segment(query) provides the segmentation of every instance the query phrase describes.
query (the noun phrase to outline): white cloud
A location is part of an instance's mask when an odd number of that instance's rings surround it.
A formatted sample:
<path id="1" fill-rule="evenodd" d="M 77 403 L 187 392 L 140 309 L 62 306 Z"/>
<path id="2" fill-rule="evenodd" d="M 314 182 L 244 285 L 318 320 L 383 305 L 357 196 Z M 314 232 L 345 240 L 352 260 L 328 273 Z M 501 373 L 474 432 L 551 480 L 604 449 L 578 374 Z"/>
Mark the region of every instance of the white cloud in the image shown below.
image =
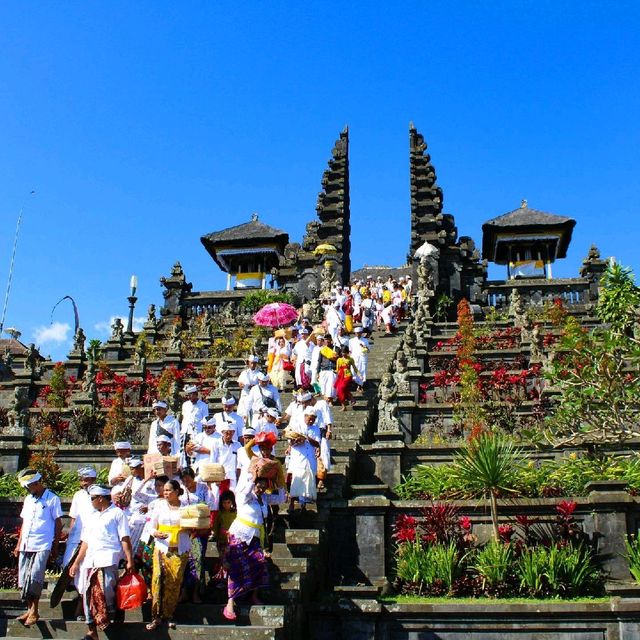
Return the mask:
<path id="1" fill-rule="evenodd" d="M 49 326 L 41 326 L 35 328 L 33 334 L 35 343 L 40 346 L 52 343 L 57 344 L 67 342 L 70 338 L 69 334 L 71 330 L 71 326 L 67 323 L 54 322 Z"/>
<path id="2" fill-rule="evenodd" d="M 113 316 L 107 321 L 102 321 L 95 324 L 93 328 L 105 337 L 110 336 L 112 331 L 111 327 L 117 317 L 121 320 L 125 329 L 126 329 L 128 318 L 122 316 Z M 146 320 L 146 317 L 134 317 L 133 322 L 133 330 L 137 332 L 141 331 L 143 329 L 143 325 Z"/>

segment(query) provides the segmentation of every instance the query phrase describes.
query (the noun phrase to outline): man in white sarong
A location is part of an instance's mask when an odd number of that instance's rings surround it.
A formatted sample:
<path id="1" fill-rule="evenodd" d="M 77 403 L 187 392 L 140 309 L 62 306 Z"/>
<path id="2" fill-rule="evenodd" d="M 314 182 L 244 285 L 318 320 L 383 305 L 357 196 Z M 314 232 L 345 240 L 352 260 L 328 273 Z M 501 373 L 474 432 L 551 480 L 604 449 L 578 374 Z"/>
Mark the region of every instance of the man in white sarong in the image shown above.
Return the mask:
<path id="1" fill-rule="evenodd" d="M 251 416 L 249 412 L 247 404 L 250 391 L 258 382 L 257 376 L 260 371 L 258 365 L 259 360 L 258 356 L 252 354 L 247 357 L 247 366 L 240 374 L 237 381 L 240 388 L 240 397 L 238 405 L 238 412 L 243 418 L 247 424 L 251 422 Z"/>
<path id="2" fill-rule="evenodd" d="M 325 344 L 320 348 L 317 367 L 318 375 L 318 381 L 323 397 L 330 403 L 336 396 L 335 383 L 336 379 L 335 362 L 338 356 L 336 352 L 333 348 L 333 342 L 330 335 L 325 335 Z"/>
<path id="3" fill-rule="evenodd" d="M 202 421 L 209 415 L 209 408 L 207 404 L 198 398 L 198 387 L 195 385 L 189 385 L 184 388 L 184 392 L 188 399 L 182 404 L 181 413 L 181 436 L 180 449 L 184 456 L 183 464 L 184 468 L 194 462 L 186 452 L 186 446 L 189 441 L 202 431 Z"/>
<path id="4" fill-rule="evenodd" d="M 129 506 L 129 517 L 128 521 L 130 529 L 130 536 L 132 551 L 135 555 L 141 536 L 144 527 L 146 523 L 149 504 L 157 498 L 154 478 L 144 479 L 144 464 L 141 458 L 133 458 L 130 460 L 131 476 L 129 483 L 131 491 L 131 498 Z"/>
<path id="5" fill-rule="evenodd" d="M 222 437 L 214 442 L 210 457 L 210 462 L 222 464 L 225 471 L 225 480 L 220 485 L 220 494 L 227 490 L 235 491 L 238 477 L 238 465 L 237 452 L 241 447 L 240 443 L 234 439 L 235 433 L 235 429 L 234 425 L 224 423 L 217 425 L 217 429 L 221 432 Z"/>
<path id="6" fill-rule="evenodd" d="M 171 451 L 170 455 L 178 455 L 180 452 L 180 424 L 174 416 L 168 415 L 168 406 L 166 402 L 162 401 L 155 401 L 152 406 L 157 419 L 152 422 L 149 433 L 148 453 L 157 453 L 156 441 L 158 436 L 163 435 L 171 439 Z"/>
<path id="7" fill-rule="evenodd" d="M 360 375 L 360 380 L 354 380 L 361 389 L 366 380 L 370 345 L 369 340 L 363 334 L 363 328 L 358 326 L 354 328 L 354 337 L 350 339 L 349 344 L 350 354 L 354 360 L 355 366 Z"/>
<path id="8" fill-rule="evenodd" d="M 255 418 L 261 409 L 275 408 L 280 412 L 282 409 L 280 395 L 276 387 L 270 381 L 269 375 L 264 373 L 258 373 L 258 384 L 253 387 L 249 395 L 248 406 Z"/>
<path id="9" fill-rule="evenodd" d="M 192 439 L 188 446 L 189 455 L 194 458 L 193 467 L 198 474 L 202 464 L 209 461 L 214 442 L 222 436 L 216 429 L 217 419 L 214 417 L 207 419 L 203 422 L 203 430 Z"/>
<path id="10" fill-rule="evenodd" d="M 302 327 L 299 331 L 299 339 L 295 344 L 292 351 L 292 360 L 295 366 L 295 382 L 296 388 L 307 387 L 310 383 L 310 369 L 312 349 L 312 343 L 310 337 L 310 332 L 308 328 Z"/>
<path id="11" fill-rule="evenodd" d="M 305 427 L 304 431 L 296 431 L 302 427 L 289 428 L 284 432 L 289 442 L 287 471 L 291 476 L 291 483 L 289 491 L 290 500 L 289 513 L 294 511 L 296 501 L 300 502 L 301 510 L 306 510 L 306 504 L 315 502 L 317 495 L 316 481 L 317 469 L 317 458 L 320 445 L 320 437 L 319 429 L 315 426 L 316 412 L 312 407 L 307 407 L 304 411 L 304 419 Z"/>
<path id="12" fill-rule="evenodd" d="M 116 613 L 116 586 L 118 579 L 118 564 L 123 557 L 126 561 L 127 573 L 134 572 L 134 567 L 129 528 L 125 512 L 111 503 L 111 489 L 100 485 L 94 485 L 90 490 L 91 500 L 95 510 L 84 529 L 79 553 L 70 570 L 72 577 L 81 569 L 86 575 L 81 580 L 84 586 L 84 602 L 87 631 L 85 638 L 98 639 L 98 628 L 105 630 Z"/>

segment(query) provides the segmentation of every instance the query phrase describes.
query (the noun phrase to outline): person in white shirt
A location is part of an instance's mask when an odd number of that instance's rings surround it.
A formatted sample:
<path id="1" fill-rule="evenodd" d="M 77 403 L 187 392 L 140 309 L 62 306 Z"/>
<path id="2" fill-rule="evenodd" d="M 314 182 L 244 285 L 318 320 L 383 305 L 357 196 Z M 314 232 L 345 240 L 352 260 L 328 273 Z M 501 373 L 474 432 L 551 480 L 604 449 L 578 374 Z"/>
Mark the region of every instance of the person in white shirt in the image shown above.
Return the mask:
<path id="1" fill-rule="evenodd" d="M 43 484 L 41 474 L 33 469 L 25 469 L 17 476 L 21 486 L 28 491 L 20 515 L 22 523 L 14 554 L 18 559 L 18 585 L 21 590 L 22 599 L 27 602 L 28 610 L 17 618 L 27 626 L 35 625 L 39 619 L 39 601 L 44 583 L 44 576 L 48 559 L 56 559 L 58 552 L 58 546 L 62 529 L 62 511 L 60 498 Z"/>
<path id="2" fill-rule="evenodd" d="M 229 489 L 234 491 L 236 486 L 238 475 L 238 470 L 237 451 L 241 447 L 240 443 L 234 440 L 235 429 L 233 425 L 221 425 L 221 433 L 222 437 L 214 442 L 210 457 L 210 462 L 222 464 L 225 470 L 225 480 L 220 485 L 220 493 Z"/>
<path id="3" fill-rule="evenodd" d="M 215 417 L 203 421 L 203 430 L 190 441 L 187 446 L 187 451 L 194 460 L 192 467 L 199 473 L 201 465 L 209 461 L 211 451 L 216 440 L 221 438 L 221 434 L 216 429 L 217 422 Z"/>
<path id="4" fill-rule="evenodd" d="M 155 401 L 152 406 L 156 415 L 156 419 L 152 422 L 149 433 L 148 453 L 154 453 L 157 451 L 156 440 L 158 436 L 163 435 L 171 439 L 171 451 L 170 455 L 178 455 L 180 452 L 180 424 L 174 416 L 168 415 L 168 406 L 166 402 L 162 401 Z"/>
<path id="5" fill-rule="evenodd" d="M 217 413 L 213 416 L 216 421 L 216 429 L 218 433 L 221 433 L 221 426 L 224 424 L 228 424 L 233 425 L 235 430 L 234 435 L 234 441 L 239 441 L 242 435 L 242 431 L 245 426 L 245 422 L 243 418 L 236 410 L 236 399 L 232 396 L 221 398 L 222 407 L 222 411 Z"/>
<path id="6" fill-rule="evenodd" d="M 316 342 L 311 352 L 310 364 L 311 376 L 311 385 L 315 387 L 317 385 L 319 388 L 318 373 L 318 363 L 320 356 L 320 350 L 325 344 L 324 334 L 319 334 L 315 337 Z"/>
<path id="7" fill-rule="evenodd" d="M 131 444 L 127 441 L 119 441 L 114 443 L 114 447 L 117 457 L 112 461 L 108 475 L 108 481 L 110 486 L 114 486 L 122 483 L 130 474 L 130 470 L 128 464 L 128 460 L 131 455 Z"/>
<path id="8" fill-rule="evenodd" d="M 94 511 L 89 494 L 90 487 L 95 484 L 97 473 L 93 467 L 83 467 L 78 470 L 79 483 L 81 488 L 75 492 L 73 496 L 69 513 L 70 520 L 68 537 L 67 538 L 62 564 L 64 568 L 69 564 L 76 550 L 80 546 L 83 528 L 86 524 Z M 82 616 L 82 598 L 77 601 L 76 613 L 77 619 L 84 620 L 84 616 Z M 79 575 L 75 575 L 73 582 L 79 594 L 82 591 L 80 582 Z"/>
<path id="9" fill-rule="evenodd" d="M 193 436 L 201 432 L 203 420 L 208 416 L 209 410 L 207 403 L 200 399 L 198 393 L 198 387 L 194 385 L 189 385 L 184 388 L 184 392 L 188 399 L 182 404 L 181 415 L 181 434 L 189 433 Z"/>
<path id="10" fill-rule="evenodd" d="M 296 388 L 300 388 L 309 387 L 311 375 L 310 368 L 313 344 L 310 339 L 310 332 L 308 328 L 302 327 L 299 331 L 299 339 L 294 345 L 291 356 L 292 361 L 295 367 L 295 382 Z"/>
<path id="11" fill-rule="evenodd" d="M 355 327 L 354 332 L 355 336 L 349 340 L 349 351 L 354 360 L 356 368 L 360 375 L 358 380 L 354 379 L 361 391 L 363 385 L 366 380 L 367 374 L 368 360 L 370 345 L 368 338 L 364 336 L 362 327 Z"/>
<path id="12" fill-rule="evenodd" d="M 237 484 L 241 483 L 243 476 L 247 474 L 249 469 L 250 459 L 249 455 L 245 449 L 244 445 L 255 437 L 256 433 L 255 429 L 252 427 L 245 427 L 241 441 L 241 446 L 237 451 L 237 468 L 239 473 Z M 254 453 L 254 455 L 258 450 L 256 446 Z"/>
<path id="13" fill-rule="evenodd" d="M 131 470 L 131 476 L 128 481 L 131 491 L 131 498 L 129 506 L 129 521 L 131 544 L 134 555 L 136 554 L 143 530 L 147 520 L 147 516 L 150 503 L 157 498 L 157 494 L 154 484 L 154 478 L 144 479 L 144 464 L 142 460 L 138 458 L 131 458 L 129 463 Z"/>
<path id="14" fill-rule="evenodd" d="M 84 585 L 84 604 L 87 627 L 86 638 L 98 639 L 97 628 L 105 629 L 116 610 L 116 586 L 118 578 L 118 565 L 124 555 L 126 562 L 126 570 L 129 574 L 134 571 L 133 555 L 131 550 L 129 526 L 124 512 L 111 502 L 111 488 L 99 485 L 93 485 L 90 490 L 91 501 L 95 510 L 83 530 L 81 547 L 77 557 L 70 569 L 70 575 L 74 576 L 81 568 L 87 575 L 82 581 Z M 106 603 L 106 609 L 99 605 Z"/>
<path id="15" fill-rule="evenodd" d="M 269 433 L 273 433 L 277 439 L 279 436 L 279 431 L 278 427 L 280 423 L 281 419 L 280 413 L 274 408 L 270 408 L 265 411 L 260 416 L 255 427 L 255 431 L 256 435 L 263 432 Z"/>
<path id="16" fill-rule="evenodd" d="M 223 610 L 224 617 L 229 620 L 235 620 L 237 616 L 234 610 L 235 599 L 250 592 L 252 604 L 260 605 L 258 589 L 268 586 L 268 573 L 265 554 L 263 550 L 266 542 L 266 527 L 269 510 L 264 494 L 268 486 L 268 480 L 259 478 L 254 480 L 250 478 L 236 492 L 237 515 L 229 529 L 229 542 L 225 557 L 228 573 L 228 601 Z"/>
<path id="17" fill-rule="evenodd" d="M 238 412 L 248 424 L 252 419 L 247 404 L 250 391 L 258 382 L 257 374 L 259 373 L 258 364 L 259 360 L 258 356 L 252 354 L 247 357 L 247 368 L 242 371 L 239 376 L 237 381 L 241 390 L 240 394 L 240 398 L 238 406 Z"/>
<path id="18" fill-rule="evenodd" d="M 314 425 L 316 421 L 316 410 L 312 407 L 306 407 L 304 413 L 305 427 L 304 431 L 298 431 L 299 427 L 294 430 L 290 427 L 285 431 L 285 436 L 289 439 L 288 460 L 287 472 L 291 475 L 289 514 L 293 513 L 296 501 L 300 501 L 301 511 L 306 509 L 306 503 L 315 502 L 317 495 L 316 483 L 317 467 L 317 459 L 321 438 L 318 427 Z"/>
<path id="19" fill-rule="evenodd" d="M 258 373 L 258 384 L 253 387 L 249 395 L 248 403 L 249 409 L 252 413 L 257 415 L 262 408 L 275 408 L 279 411 L 282 411 L 280 395 L 275 386 L 270 383 L 270 378 L 268 374 Z"/>

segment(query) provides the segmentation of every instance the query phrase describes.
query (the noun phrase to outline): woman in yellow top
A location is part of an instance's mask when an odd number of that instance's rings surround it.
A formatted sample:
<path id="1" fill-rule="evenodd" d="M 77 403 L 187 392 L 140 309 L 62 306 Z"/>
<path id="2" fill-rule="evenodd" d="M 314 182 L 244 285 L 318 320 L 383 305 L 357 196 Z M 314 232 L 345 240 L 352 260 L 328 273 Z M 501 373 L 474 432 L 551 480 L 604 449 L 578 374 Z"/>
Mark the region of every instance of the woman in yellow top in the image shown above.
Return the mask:
<path id="1" fill-rule="evenodd" d="M 336 361 L 336 369 L 337 375 L 335 383 L 335 387 L 338 401 L 342 407 L 341 410 L 344 411 L 348 403 L 354 404 L 355 402 L 352 398 L 351 391 L 354 375 L 359 376 L 354 360 L 350 355 L 349 346 L 343 346 L 341 350 L 341 354 Z"/>

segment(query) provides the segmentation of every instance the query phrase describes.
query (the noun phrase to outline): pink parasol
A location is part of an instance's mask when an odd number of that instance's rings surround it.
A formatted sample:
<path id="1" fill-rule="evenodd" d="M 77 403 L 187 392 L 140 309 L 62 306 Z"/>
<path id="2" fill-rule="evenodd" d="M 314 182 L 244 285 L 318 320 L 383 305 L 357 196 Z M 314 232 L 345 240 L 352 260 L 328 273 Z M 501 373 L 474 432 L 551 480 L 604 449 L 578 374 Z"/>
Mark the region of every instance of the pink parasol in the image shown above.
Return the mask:
<path id="1" fill-rule="evenodd" d="M 298 312 L 291 304 L 275 302 L 266 305 L 257 312 L 253 317 L 254 323 L 260 326 L 275 327 L 284 326 L 290 324 L 296 320 L 298 316 Z"/>

